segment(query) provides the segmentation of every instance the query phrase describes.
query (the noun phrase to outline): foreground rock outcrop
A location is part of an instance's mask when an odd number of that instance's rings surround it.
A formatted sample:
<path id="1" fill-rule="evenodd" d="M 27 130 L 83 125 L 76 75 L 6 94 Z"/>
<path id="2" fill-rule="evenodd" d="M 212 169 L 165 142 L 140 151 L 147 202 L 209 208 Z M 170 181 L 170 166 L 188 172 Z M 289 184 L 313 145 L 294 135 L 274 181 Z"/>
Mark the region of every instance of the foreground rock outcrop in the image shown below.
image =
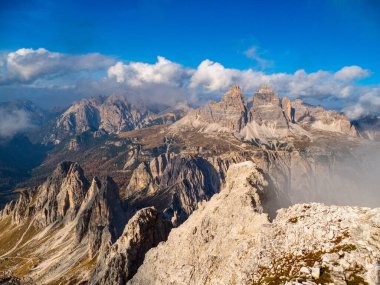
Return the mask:
<path id="1" fill-rule="evenodd" d="M 186 222 L 171 232 L 167 241 L 147 253 L 143 264 L 133 278 L 128 284 L 250 284 L 290 284 L 304 281 L 310 284 L 377 284 L 378 263 L 380 259 L 380 209 L 328 206 L 321 204 L 300 204 L 279 211 L 278 215 L 272 223 L 263 211 L 261 199 L 266 193 L 266 182 L 253 163 L 245 162 L 233 166 L 229 169 L 225 188 L 208 202 L 203 203 L 198 210 L 194 212 Z"/>
<path id="2" fill-rule="evenodd" d="M 92 274 L 89 284 L 102 284 L 113 285 L 124 284 L 136 273 L 138 268 L 142 264 L 146 252 L 153 247 L 157 246 L 157 244 L 167 238 L 171 225 L 169 222 L 164 220 L 154 207 L 150 207 L 139 210 L 128 223 L 125 228 L 123 233 L 120 237 L 113 245 L 108 247 L 102 254 Z"/>

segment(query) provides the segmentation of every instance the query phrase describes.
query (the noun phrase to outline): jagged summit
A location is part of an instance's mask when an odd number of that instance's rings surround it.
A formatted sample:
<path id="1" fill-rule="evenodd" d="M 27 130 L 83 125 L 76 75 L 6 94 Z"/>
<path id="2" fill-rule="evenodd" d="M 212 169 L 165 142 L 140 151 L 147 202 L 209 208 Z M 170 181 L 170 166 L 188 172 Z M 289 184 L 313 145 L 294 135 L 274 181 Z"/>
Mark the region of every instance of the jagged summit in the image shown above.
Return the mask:
<path id="1" fill-rule="evenodd" d="M 242 93 L 242 91 L 240 87 L 236 84 L 232 85 L 232 86 L 230 90 L 230 92 Z"/>
<path id="2" fill-rule="evenodd" d="M 246 105 L 246 99 L 244 94 L 241 89 L 238 85 L 233 85 L 229 91 L 225 93 L 221 100 L 221 102 L 229 103 L 233 105 Z"/>
<path id="3" fill-rule="evenodd" d="M 269 84 L 265 84 L 256 92 L 259 93 L 273 93 L 273 91 L 270 85 Z"/>
<path id="4" fill-rule="evenodd" d="M 279 96 L 277 96 L 269 85 L 265 85 L 257 91 L 254 95 L 253 100 L 253 104 L 251 110 L 252 115 L 253 119 L 258 126 L 263 126 L 263 125 L 272 129 L 276 129 L 275 133 L 276 132 L 288 129 L 288 121 L 285 116 L 280 106 Z M 282 132 L 284 136 L 286 132 Z"/>
<path id="5" fill-rule="evenodd" d="M 269 85 L 265 84 L 254 94 L 253 100 L 254 104 L 264 104 L 271 103 L 269 104 L 279 105 L 279 99 L 278 97 Z"/>
<path id="6" fill-rule="evenodd" d="M 209 128 L 220 131 L 226 131 L 231 130 L 238 133 L 246 124 L 248 120 L 248 111 L 246 99 L 241 89 L 235 84 L 229 91 L 225 93 L 220 102 L 216 103 L 217 102 L 210 101 L 204 106 L 192 112 L 190 116 L 196 117 L 189 122 L 194 125 L 198 123 L 202 124 L 206 123 Z"/>

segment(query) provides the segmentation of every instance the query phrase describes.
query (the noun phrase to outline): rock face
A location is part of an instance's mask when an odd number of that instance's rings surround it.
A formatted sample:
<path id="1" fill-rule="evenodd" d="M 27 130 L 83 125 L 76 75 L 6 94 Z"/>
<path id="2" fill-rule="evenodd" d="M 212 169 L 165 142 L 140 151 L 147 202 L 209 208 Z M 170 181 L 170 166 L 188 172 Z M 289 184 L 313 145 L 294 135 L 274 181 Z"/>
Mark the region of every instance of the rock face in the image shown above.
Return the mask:
<path id="1" fill-rule="evenodd" d="M 85 196 L 89 183 L 85 177 L 83 171 L 77 163 L 63 162 L 57 166 L 57 167 L 49 178 L 40 186 L 32 191 L 27 191 L 23 192 L 17 201 L 9 204 L 4 209 L 3 214 L 12 214 L 12 220 L 18 224 L 25 221 L 31 217 L 34 217 L 34 224 L 38 227 L 44 227 L 50 224 L 65 218 L 69 221 L 73 220 L 78 211 L 81 204 Z"/>
<path id="2" fill-rule="evenodd" d="M 84 175 L 83 171 L 77 163 L 67 162 L 62 162 L 56 168 L 51 176 L 40 186 L 33 191 L 35 192 L 25 191 L 15 203 L 8 204 L 2 212 L 3 217 L 9 215 L 16 224 L 27 222 L 30 218 L 34 227 L 43 228 L 54 223 L 61 223 L 66 224 L 75 221 L 75 234 L 77 243 L 81 242 L 84 236 L 89 235 L 90 239 L 89 245 L 91 253 L 97 252 L 102 242 L 102 235 L 106 233 L 111 235 L 111 240 L 115 240 L 121 233 L 125 223 L 126 215 L 122 208 L 117 185 L 109 177 L 99 178 L 93 178 L 91 185 Z"/>
<path id="3" fill-rule="evenodd" d="M 145 108 L 138 108 L 127 101 L 126 97 L 118 96 L 112 96 L 108 97 L 100 97 L 87 99 L 83 99 L 69 107 L 58 119 L 52 134 L 45 140 L 58 142 L 68 136 L 79 134 L 88 131 L 96 131 L 101 130 L 107 133 L 117 133 L 121 131 L 127 131 L 142 127 L 146 122 L 151 114 Z"/>
<path id="4" fill-rule="evenodd" d="M 249 114 L 248 115 L 247 103 L 244 95 L 239 87 L 235 85 L 222 97 L 221 102 L 217 103 L 212 101 L 209 102 L 204 106 L 199 109 L 194 111 L 193 115 L 195 118 L 195 120 L 212 125 L 219 125 L 219 127 L 226 128 L 234 132 L 239 132 L 245 125 L 247 123 Z"/>
<path id="5" fill-rule="evenodd" d="M 188 127 L 194 128 L 206 133 L 217 132 L 228 132 L 238 134 L 245 140 L 260 140 L 285 138 L 292 135 L 303 135 L 311 129 L 339 133 L 355 137 L 357 133 L 356 129 L 344 115 L 337 112 L 305 104 L 299 98 L 293 102 L 285 97 L 280 100 L 278 96 L 268 85 L 265 85 L 254 94 L 252 106 L 250 110 L 244 95 L 239 87 L 233 86 L 230 91 L 225 94 L 219 103 L 211 102 L 200 108 L 192 111 L 186 116 L 175 124 L 174 123 L 173 129 Z"/>
<path id="6" fill-rule="evenodd" d="M 197 157 L 163 154 L 153 159 L 149 164 L 144 162 L 139 165 L 134 172 L 127 188 L 128 201 L 141 207 L 153 205 L 159 210 L 164 212 L 167 216 L 172 219 L 173 224 L 177 225 L 183 222 L 197 207 L 198 202 L 210 199 L 210 197 L 219 191 L 220 187 L 221 179 L 213 165 L 204 158 Z"/>
<path id="7" fill-rule="evenodd" d="M 56 120 L 55 125 L 50 132 L 44 138 L 44 143 L 52 142 L 57 144 L 67 137 L 81 134 L 89 131 L 97 133 L 110 134 L 115 134 L 154 125 L 172 123 L 182 117 L 189 107 L 183 102 L 157 113 L 150 111 L 150 109 L 140 104 L 132 104 L 125 96 L 119 96 L 113 95 L 108 97 L 96 97 L 87 99 L 83 99 L 73 104 Z"/>
<path id="8" fill-rule="evenodd" d="M 298 284 L 303 281 L 313 284 L 345 284 L 352 282 L 378 284 L 377 266 L 380 255 L 380 232 L 379 227 L 380 209 L 376 209 L 329 206 L 321 204 L 304 204 L 281 210 L 273 222 L 269 222 L 267 215 L 263 213 L 262 197 L 267 194 L 265 179 L 250 161 L 229 167 L 225 187 L 208 202 L 202 203 L 201 207 L 191 215 L 187 221 L 177 228 L 172 230 L 166 242 L 160 244 L 147 253 L 143 264 L 135 275 L 127 284 L 247 284 Z"/>
<path id="9" fill-rule="evenodd" d="M 356 129 L 345 115 L 332 110 L 326 110 L 318 106 L 314 106 L 306 104 L 300 99 L 296 99 L 292 104 L 292 118 L 294 122 L 302 126 L 309 127 L 324 131 L 335 132 L 340 133 L 354 137 L 358 136 L 357 135 L 357 130 Z"/>
<path id="10" fill-rule="evenodd" d="M 252 107 L 250 113 L 251 120 L 241 133 L 245 140 L 275 138 L 285 137 L 289 135 L 289 121 L 281 108 L 280 102 L 278 97 L 268 85 L 265 85 L 254 94 Z"/>
<path id="11" fill-rule="evenodd" d="M 10 256 L 22 248 L 23 258 L 28 262 L 38 260 L 29 276 L 40 284 L 53 283 L 66 278 L 84 278 L 89 271 L 81 269 L 79 274 L 75 272 L 75 268 L 80 267 L 85 263 L 95 258 L 103 249 L 107 245 L 115 242 L 122 233 L 127 220 L 127 215 L 122 206 L 122 202 L 119 196 L 119 188 L 111 178 L 107 177 L 98 178 L 94 177 L 90 183 L 84 175 L 82 168 L 76 163 L 70 162 L 61 162 L 51 175 L 39 186 L 22 194 L 16 202 L 8 204 L 0 213 L 0 222 L 9 221 L 10 231 L 17 228 L 23 229 L 24 234 L 15 241 L 14 247 L 5 252 L 1 257 Z M 69 269 L 73 270 L 70 276 L 63 273 Z M 4 238 L 4 233 L 0 237 L 0 239 Z"/>
<path id="12" fill-rule="evenodd" d="M 139 210 L 128 223 L 125 228 L 123 233 L 115 243 L 104 251 L 97 264 L 92 274 L 89 284 L 116 284 L 124 284 L 136 273 L 138 268 L 143 262 L 145 254 L 149 249 L 156 246 L 160 242 L 166 240 L 171 226 L 168 222 L 163 219 L 154 207 L 150 207 Z"/>
<path id="13" fill-rule="evenodd" d="M 114 242 L 120 235 L 126 222 L 126 214 L 122 207 L 118 188 L 111 178 L 107 177 L 99 179 L 94 178 L 85 198 L 81 206 L 80 211 L 77 217 L 76 230 L 76 238 L 77 242 L 82 241 L 85 235 L 89 235 L 89 253 L 90 257 L 94 257 L 101 247 L 102 247 L 109 237 L 111 242 Z"/>
<path id="14" fill-rule="evenodd" d="M 278 97 L 268 85 L 265 85 L 255 93 L 253 99 L 253 104 L 251 109 L 253 121 L 260 125 L 274 125 L 275 128 L 283 128 L 288 129 L 288 122 L 280 106 L 280 102 Z"/>

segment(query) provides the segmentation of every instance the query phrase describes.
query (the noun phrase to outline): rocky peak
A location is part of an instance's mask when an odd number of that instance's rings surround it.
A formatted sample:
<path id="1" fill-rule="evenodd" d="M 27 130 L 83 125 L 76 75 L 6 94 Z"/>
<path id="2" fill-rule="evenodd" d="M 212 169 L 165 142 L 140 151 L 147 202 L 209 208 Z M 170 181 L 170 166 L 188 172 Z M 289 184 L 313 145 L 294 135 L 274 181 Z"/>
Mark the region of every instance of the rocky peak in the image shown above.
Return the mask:
<path id="1" fill-rule="evenodd" d="M 251 109 L 252 119 L 254 121 L 253 125 L 257 124 L 260 126 L 274 130 L 276 132 L 279 130 L 288 130 L 288 120 L 286 116 L 280 106 L 279 98 L 274 92 L 268 85 L 265 85 L 257 91 L 254 95 L 253 100 L 253 104 Z"/>
<path id="2" fill-rule="evenodd" d="M 230 90 L 226 93 L 224 95 L 222 98 L 221 102 L 225 103 L 223 107 L 230 108 L 237 108 L 237 109 L 242 111 L 243 113 L 246 109 L 246 99 L 240 87 L 236 85 L 233 85 Z"/>
<path id="3" fill-rule="evenodd" d="M 57 167 L 52 174 L 42 185 L 37 188 L 32 207 L 34 211 L 35 220 L 35 224 L 42 227 L 61 220 L 65 218 L 69 221 L 73 219 L 78 211 L 86 193 L 89 183 L 85 176 L 83 171 L 78 163 L 70 162 L 62 162 Z"/>
<path id="4" fill-rule="evenodd" d="M 337 112 L 333 110 L 326 110 L 320 106 L 315 106 L 304 103 L 301 99 L 295 99 L 291 104 L 291 113 L 292 122 L 296 123 L 304 127 L 309 128 L 317 129 L 323 131 L 339 133 L 355 137 L 358 135 L 355 127 L 345 115 L 341 113 Z"/>
<path id="5" fill-rule="evenodd" d="M 195 126 L 209 128 L 220 131 L 226 131 L 239 132 L 246 124 L 248 122 L 249 114 L 245 97 L 240 88 L 235 85 L 226 93 L 225 93 L 220 102 L 209 101 L 206 105 L 188 114 L 189 115 L 177 124 L 180 125 L 184 125 L 189 123 Z"/>
<path id="6" fill-rule="evenodd" d="M 87 233 L 89 237 L 90 256 L 94 256 L 104 243 L 105 244 L 110 241 L 114 242 L 121 234 L 126 221 L 126 215 L 122 207 L 118 186 L 116 184 L 110 177 L 95 178 L 94 177 L 90 187 L 87 192 L 77 216 L 76 233 L 76 239 L 79 243 Z"/>
<path id="7" fill-rule="evenodd" d="M 88 284 L 125 284 L 136 272 L 138 268 L 143 262 L 145 254 L 148 250 L 167 238 L 171 226 L 169 222 L 164 220 L 154 207 L 148 207 L 140 210 L 130 219 L 119 239 L 101 255 Z"/>
<path id="8" fill-rule="evenodd" d="M 0 219 L 12 219 L 9 227 L 14 228 L 25 229 L 25 233 L 19 240 L 25 242 L 24 237 L 32 238 L 22 245 L 31 244 L 27 252 L 32 252 L 33 256 L 42 256 L 43 261 L 33 268 L 32 279 L 38 280 L 37 284 L 57 284 L 61 282 L 50 282 L 55 278 L 64 279 L 69 268 L 79 267 L 81 274 L 80 278 L 89 273 L 89 268 L 82 268 L 80 264 L 90 260 L 102 252 L 119 238 L 127 221 L 127 213 L 123 209 L 118 186 L 110 177 L 93 178 L 91 184 L 85 177 L 82 168 L 75 162 L 64 162 L 59 164 L 52 174 L 39 186 L 32 189 L 25 190 L 16 202 L 9 204 L 0 214 Z M 5 253 L 11 255 L 16 246 Z M 74 269 L 72 274 L 76 274 Z"/>
<path id="9" fill-rule="evenodd" d="M 294 122 L 294 109 L 292 109 L 291 101 L 286 97 L 283 97 L 281 100 L 281 106 L 284 113 L 288 121 L 293 122 Z"/>
<path id="10" fill-rule="evenodd" d="M 57 120 L 52 134 L 45 138 L 45 141 L 52 141 L 56 143 L 61 142 L 64 138 L 82 133 L 88 131 L 98 131 L 102 130 L 107 133 L 118 133 L 122 131 L 127 131 L 142 127 L 144 124 L 148 124 L 152 115 L 145 107 L 132 104 L 123 96 L 111 96 L 107 97 L 95 97 L 87 99 L 83 99 L 70 106 Z"/>
<path id="11" fill-rule="evenodd" d="M 277 96 L 269 85 L 266 84 L 258 90 L 254 95 L 253 99 L 253 103 L 254 105 L 271 104 L 279 106 L 279 100 L 278 96 Z"/>
<path id="12" fill-rule="evenodd" d="M 153 205 L 159 210 L 164 212 L 167 218 L 171 219 L 173 224 L 177 225 L 183 222 L 197 207 L 198 202 L 209 199 L 212 195 L 219 191 L 220 183 L 220 178 L 214 167 L 205 159 L 199 157 L 176 155 L 162 155 L 153 159 L 149 164 L 142 162 L 134 171 L 126 191 L 129 201 L 144 206 Z"/>

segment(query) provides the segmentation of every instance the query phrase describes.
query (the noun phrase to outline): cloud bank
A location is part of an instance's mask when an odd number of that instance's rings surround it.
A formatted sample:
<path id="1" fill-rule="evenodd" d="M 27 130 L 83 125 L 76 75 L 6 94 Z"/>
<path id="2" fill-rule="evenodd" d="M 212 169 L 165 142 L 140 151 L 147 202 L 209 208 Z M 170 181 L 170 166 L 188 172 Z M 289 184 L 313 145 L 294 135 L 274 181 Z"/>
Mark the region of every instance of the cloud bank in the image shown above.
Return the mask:
<path id="1" fill-rule="evenodd" d="M 2 56 L 0 67 L 0 85 L 8 85 L 16 83 L 32 83 L 38 79 L 52 78 L 68 74 L 72 74 L 83 71 L 94 71 L 106 68 L 115 62 L 114 60 L 108 57 L 96 53 L 83 55 L 68 55 L 49 51 L 43 48 L 35 49 L 22 48 L 14 52 L 11 52 Z"/>
<path id="2" fill-rule="evenodd" d="M 0 139 L 5 139 L 9 138 L 13 136 L 17 133 L 24 131 L 33 126 L 31 123 L 28 113 L 21 109 L 17 110 L 11 110 L 3 108 L 0 108 Z"/>
<path id="3" fill-rule="evenodd" d="M 332 71 L 321 70 L 309 73 L 304 70 L 298 70 L 293 73 L 267 73 L 261 70 L 249 69 L 243 70 L 223 67 L 223 64 L 206 59 L 195 68 L 189 68 L 160 56 L 155 63 L 117 61 L 113 58 L 97 54 L 71 55 L 54 52 L 43 49 L 20 49 L 16 51 L 0 55 L 0 96 L 15 94 L 23 93 L 29 96 L 38 96 L 38 94 L 47 94 L 44 99 L 54 101 L 54 94 L 59 94 L 60 98 L 66 94 L 69 99 L 100 95 L 123 94 L 133 94 L 145 101 L 156 103 L 164 103 L 173 104 L 179 101 L 187 100 L 193 103 L 201 103 L 209 99 L 218 99 L 233 84 L 239 84 L 249 98 L 263 84 L 270 84 L 279 95 L 293 98 L 301 98 L 314 104 L 320 104 L 328 108 L 332 108 L 344 111 L 350 118 L 356 118 L 363 115 L 380 113 L 380 85 L 374 86 L 361 86 L 357 81 L 371 75 L 370 71 L 359 66 L 344 66 L 340 70 Z M 259 63 L 261 58 L 256 49 L 248 49 L 246 55 Z"/>

